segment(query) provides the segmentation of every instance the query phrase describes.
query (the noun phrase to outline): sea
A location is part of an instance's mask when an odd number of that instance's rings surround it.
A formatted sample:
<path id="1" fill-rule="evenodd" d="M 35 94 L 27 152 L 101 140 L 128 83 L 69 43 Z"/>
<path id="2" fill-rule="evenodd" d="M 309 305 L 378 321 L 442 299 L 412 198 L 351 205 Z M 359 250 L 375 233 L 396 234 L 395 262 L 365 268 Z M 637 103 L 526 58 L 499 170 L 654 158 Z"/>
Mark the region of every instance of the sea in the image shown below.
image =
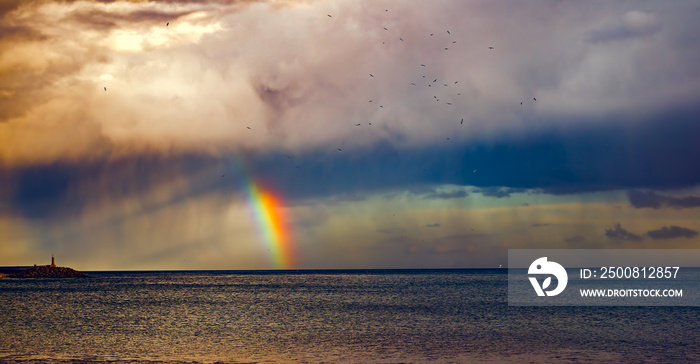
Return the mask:
<path id="1" fill-rule="evenodd" d="M 0 362 L 12 363 L 427 363 L 700 363 L 700 307 L 514 307 L 508 305 L 508 270 L 453 270 L 188 271 L 88 272 L 89 279 L 0 279 Z"/>

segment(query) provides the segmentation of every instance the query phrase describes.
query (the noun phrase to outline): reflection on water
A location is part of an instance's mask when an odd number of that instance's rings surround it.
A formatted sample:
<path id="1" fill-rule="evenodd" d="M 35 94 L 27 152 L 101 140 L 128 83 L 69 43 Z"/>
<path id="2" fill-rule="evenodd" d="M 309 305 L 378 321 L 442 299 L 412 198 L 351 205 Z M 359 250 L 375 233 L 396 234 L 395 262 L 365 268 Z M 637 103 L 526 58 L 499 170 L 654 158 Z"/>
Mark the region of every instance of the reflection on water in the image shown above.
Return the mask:
<path id="1" fill-rule="evenodd" d="M 481 360 L 603 362 L 700 362 L 700 309 L 690 307 L 508 307 L 507 302 L 507 275 L 504 271 L 490 270 L 420 271 L 303 272 L 126 272 L 92 273 L 93 279 L 0 280 L 0 361 L 85 361 L 238 362 L 311 361 L 385 362 L 416 361 L 467 362 Z"/>

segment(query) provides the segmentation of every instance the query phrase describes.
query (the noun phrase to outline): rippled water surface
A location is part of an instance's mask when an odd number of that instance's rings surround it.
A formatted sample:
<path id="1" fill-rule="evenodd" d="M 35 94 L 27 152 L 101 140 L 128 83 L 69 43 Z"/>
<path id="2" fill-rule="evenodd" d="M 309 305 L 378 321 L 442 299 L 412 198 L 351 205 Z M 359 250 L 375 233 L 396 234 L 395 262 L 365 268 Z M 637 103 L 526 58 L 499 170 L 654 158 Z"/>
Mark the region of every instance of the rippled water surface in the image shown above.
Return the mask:
<path id="1" fill-rule="evenodd" d="M 295 272 L 93 272 L 90 279 L 0 279 L 0 360 L 19 362 L 33 361 L 248 362 L 502 362 L 543 362 L 556 360 L 570 362 L 700 362 L 700 309 L 689 307 L 508 307 L 507 302 L 507 273 L 495 270 L 414 271 Z"/>

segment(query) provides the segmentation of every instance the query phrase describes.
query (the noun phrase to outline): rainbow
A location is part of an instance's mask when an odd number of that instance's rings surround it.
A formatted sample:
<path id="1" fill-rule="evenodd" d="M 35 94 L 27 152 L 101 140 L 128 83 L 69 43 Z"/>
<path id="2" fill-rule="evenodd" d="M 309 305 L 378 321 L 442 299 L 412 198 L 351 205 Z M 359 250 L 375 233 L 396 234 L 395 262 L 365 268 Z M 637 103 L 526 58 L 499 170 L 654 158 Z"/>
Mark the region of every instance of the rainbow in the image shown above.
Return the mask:
<path id="1" fill-rule="evenodd" d="M 292 247 L 292 235 L 286 217 L 281 198 L 252 179 L 249 179 L 247 189 L 250 205 L 254 211 L 255 218 L 267 249 L 269 251 L 275 267 L 282 269 L 289 269 L 295 267 L 295 259 Z"/>

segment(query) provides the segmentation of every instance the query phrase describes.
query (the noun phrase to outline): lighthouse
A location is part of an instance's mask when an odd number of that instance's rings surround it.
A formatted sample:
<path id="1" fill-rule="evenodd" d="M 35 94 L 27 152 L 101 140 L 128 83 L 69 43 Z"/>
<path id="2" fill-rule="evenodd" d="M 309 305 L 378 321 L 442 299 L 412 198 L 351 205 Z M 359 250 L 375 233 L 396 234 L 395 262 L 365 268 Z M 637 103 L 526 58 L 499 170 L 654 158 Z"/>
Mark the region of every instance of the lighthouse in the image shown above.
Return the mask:
<path id="1" fill-rule="evenodd" d="M 50 267 L 56 267 L 55 262 L 54 256 L 52 254 L 52 258 Z"/>

